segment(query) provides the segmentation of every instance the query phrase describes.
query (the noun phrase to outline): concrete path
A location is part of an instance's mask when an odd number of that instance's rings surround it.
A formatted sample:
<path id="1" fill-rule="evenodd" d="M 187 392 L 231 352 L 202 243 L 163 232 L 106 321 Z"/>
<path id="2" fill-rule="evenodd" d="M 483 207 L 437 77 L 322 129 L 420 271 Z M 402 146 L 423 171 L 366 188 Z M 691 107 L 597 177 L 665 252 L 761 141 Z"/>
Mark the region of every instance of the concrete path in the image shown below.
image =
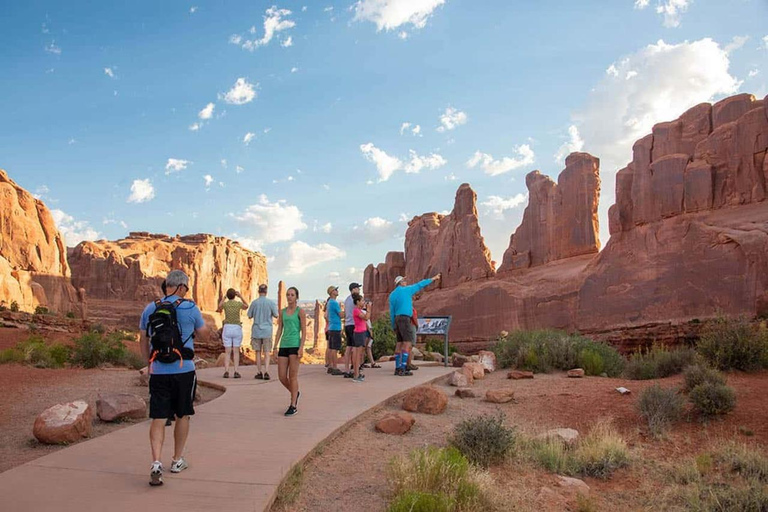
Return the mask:
<path id="1" fill-rule="evenodd" d="M 288 393 L 276 379 L 278 370 L 274 367 L 273 381 L 254 380 L 255 366 L 242 369 L 243 380 L 221 379 L 223 369 L 215 368 L 198 371 L 198 379 L 226 386 L 227 390 L 221 397 L 196 408 L 186 452 L 190 468 L 179 474 L 168 472 L 172 455 L 172 429 L 167 428 L 163 459 L 166 470 L 163 487 L 149 487 L 148 481 L 151 459 L 148 438 L 148 421 L 70 447 L 0 474 L 0 494 L 4 510 L 37 512 L 52 511 L 122 511 L 155 510 L 164 512 L 181 511 L 262 511 L 271 503 L 280 482 L 293 465 L 304 457 L 318 444 L 347 422 L 395 394 L 448 373 L 452 369 L 441 366 L 424 366 L 411 377 L 393 377 L 393 365 L 389 362 L 384 368 L 366 370 L 366 383 L 359 384 L 343 378 L 326 375 L 323 366 L 302 366 L 300 373 L 301 398 L 298 415 L 288 418 L 282 416 L 290 401 Z"/>

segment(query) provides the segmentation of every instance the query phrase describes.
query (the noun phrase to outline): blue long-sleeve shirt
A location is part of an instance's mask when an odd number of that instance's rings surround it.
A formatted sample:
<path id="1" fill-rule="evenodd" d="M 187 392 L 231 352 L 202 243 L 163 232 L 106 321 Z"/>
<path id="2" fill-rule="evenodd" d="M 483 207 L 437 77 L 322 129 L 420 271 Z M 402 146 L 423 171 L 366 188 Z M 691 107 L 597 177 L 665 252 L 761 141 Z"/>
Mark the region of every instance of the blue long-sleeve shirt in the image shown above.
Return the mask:
<path id="1" fill-rule="evenodd" d="M 412 299 L 413 295 L 417 293 L 432 283 L 432 279 L 425 279 L 415 284 L 407 286 L 397 286 L 391 293 L 389 297 L 390 315 L 392 326 L 395 327 L 395 317 L 401 315 L 412 316 L 413 312 L 413 303 Z"/>

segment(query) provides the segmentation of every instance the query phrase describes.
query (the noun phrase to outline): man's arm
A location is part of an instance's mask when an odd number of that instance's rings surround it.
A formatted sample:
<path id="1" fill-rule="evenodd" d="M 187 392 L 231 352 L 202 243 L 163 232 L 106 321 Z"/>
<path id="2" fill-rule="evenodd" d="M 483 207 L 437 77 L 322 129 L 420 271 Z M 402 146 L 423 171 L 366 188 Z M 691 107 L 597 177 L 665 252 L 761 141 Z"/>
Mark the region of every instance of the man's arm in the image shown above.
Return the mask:
<path id="1" fill-rule="evenodd" d="M 277 308 L 277 305 L 273 302 L 271 302 L 270 305 L 271 305 L 272 313 L 272 317 L 275 318 L 279 318 L 279 312 Z"/>
<path id="2" fill-rule="evenodd" d="M 299 350 L 300 355 L 304 349 L 306 338 L 306 314 L 302 308 L 299 311 L 300 322 L 301 334 L 301 338 Z"/>
<path id="3" fill-rule="evenodd" d="M 249 319 L 253 319 L 254 313 L 254 307 L 255 301 L 250 304 L 250 305 L 247 312 L 247 316 Z"/>
<path id="4" fill-rule="evenodd" d="M 391 324 L 392 328 L 395 329 L 395 309 L 394 302 L 392 299 L 392 294 L 390 294 L 389 301 L 390 316 Z"/>
<path id="5" fill-rule="evenodd" d="M 140 334 L 140 341 L 139 339 L 141 354 L 148 366 L 149 363 L 150 353 L 149 344 L 149 340 L 146 334 L 146 331 L 142 331 Z"/>

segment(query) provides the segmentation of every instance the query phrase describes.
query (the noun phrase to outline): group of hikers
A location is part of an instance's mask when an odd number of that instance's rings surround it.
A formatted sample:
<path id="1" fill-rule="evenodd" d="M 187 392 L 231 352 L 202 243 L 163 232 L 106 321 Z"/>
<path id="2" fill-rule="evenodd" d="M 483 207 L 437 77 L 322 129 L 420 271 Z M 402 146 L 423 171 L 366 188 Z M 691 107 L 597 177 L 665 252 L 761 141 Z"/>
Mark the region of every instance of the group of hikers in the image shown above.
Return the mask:
<path id="1" fill-rule="evenodd" d="M 143 311 L 140 322 L 140 348 L 149 365 L 150 419 L 150 442 L 153 461 L 150 470 L 150 486 L 162 485 L 164 468 L 161 459 L 166 425 L 174 421 L 174 451 L 170 471 L 177 474 L 189 466 L 183 455 L 189 431 L 189 417 L 194 414 L 193 402 L 197 384 L 194 359 L 194 340 L 196 336 L 207 338 L 207 329 L 201 311 L 195 303 L 184 297 L 190 292 L 189 277 L 181 270 L 170 271 L 162 285 L 163 297 L 148 304 Z M 272 352 L 273 319 L 277 318 L 277 332 L 274 338 L 277 349 L 278 380 L 290 392 L 290 403 L 284 415 L 288 417 L 296 415 L 301 394 L 299 388 L 299 365 L 306 341 L 307 314 L 298 306 L 299 291 L 295 286 L 286 290 L 286 307 L 279 311 L 276 303 L 267 297 L 268 288 L 265 283 L 258 286 L 258 297 L 249 304 L 237 290 L 229 289 L 218 305 L 218 311 L 224 314 L 221 338 L 225 351 L 224 378 L 230 378 L 230 358 L 234 358 L 232 378 L 241 378 L 239 371 L 239 353 L 243 338 L 241 314 L 245 310 L 252 321 L 251 348 L 255 351 L 257 368 L 256 379 L 270 380 L 269 369 Z M 325 355 L 328 375 L 343 375 L 356 383 L 365 382 L 363 369 L 366 350 L 372 368 L 381 368 L 373 359 L 369 303 L 362 297 L 360 284 L 354 282 L 349 285 L 350 295 L 345 299 L 343 311 L 338 299 L 338 286 L 328 286 L 328 297 L 323 308 L 327 326 L 326 335 L 328 346 Z M 412 345 L 416 342 L 413 301 L 414 295 L 442 276 L 438 275 L 409 285 L 403 276 L 396 277 L 389 299 L 390 319 L 396 336 L 395 361 L 395 376 L 412 376 L 409 366 Z M 343 362 L 347 371 L 338 370 L 339 352 L 342 347 L 342 326 L 346 343 Z"/>

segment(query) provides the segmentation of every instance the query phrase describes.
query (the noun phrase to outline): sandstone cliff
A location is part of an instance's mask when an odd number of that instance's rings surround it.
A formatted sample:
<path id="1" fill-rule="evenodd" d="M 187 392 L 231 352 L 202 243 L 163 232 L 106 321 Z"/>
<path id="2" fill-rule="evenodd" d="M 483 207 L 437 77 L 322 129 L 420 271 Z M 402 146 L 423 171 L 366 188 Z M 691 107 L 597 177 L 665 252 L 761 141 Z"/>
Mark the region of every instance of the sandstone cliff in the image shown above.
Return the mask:
<path id="1" fill-rule="evenodd" d="M 363 294 L 376 305 L 376 316 L 380 315 L 388 311 L 389 307 L 388 302 L 389 293 L 394 289 L 394 281 L 397 276 L 406 274 L 404 252 L 388 252 L 384 263 L 380 263 L 375 267 L 371 264 L 365 269 L 363 283 Z"/>
<path id="2" fill-rule="evenodd" d="M 5 171 L 0 168 L 0 301 L 8 306 L 15 301 L 22 310 L 34 310 L 36 306 L 41 305 L 62 314 L 71 312 L 81 317 L 85 315 L 84 295 L 73 287 L 70 281 L 70 270 L 66 256 L 66 247 L 49 211 L 43 202 L 35 198 L 9 178 Z"/>
<path id="3" fill-rule="evenodd" d="M 190 277 L 191 297 L 203 311 L 213 312 L 228 288 L 235 288 L 248 300 L 252 300 L 258 296 L 258 285 L 267 282 L 266 258 L 262 255 L 245 249 L 236 242 L 225 238 L 204 234 L 171 237 L 166 235 L 144 233 L 130 233 L 127 238 L 115 241 L 83 242 L 69 252 L 69 260 L 72 270 L 72 279 L 76 286 L 84 288 L 93 299 L 148 302 L 159 296 L 161 283 L 168 272 L 173 269 L 183 269 Z"/>
<path id="4" fill-rule="evenodd" d="M 526 176 L 526 183 L 529 193 L 529 203 L 525 210 L 521 225 L 510 238 L 509 248 L 505 251 L 499 272 L 542 265 L 548 262 L 580 255 L 597 253 L 600 249 L 598 215 L 598 206 L 600 189 L 599 160 L 586 153 L 573 153 L 566 158 L 566 166 L 556 182 L 534 170 Z"/>

